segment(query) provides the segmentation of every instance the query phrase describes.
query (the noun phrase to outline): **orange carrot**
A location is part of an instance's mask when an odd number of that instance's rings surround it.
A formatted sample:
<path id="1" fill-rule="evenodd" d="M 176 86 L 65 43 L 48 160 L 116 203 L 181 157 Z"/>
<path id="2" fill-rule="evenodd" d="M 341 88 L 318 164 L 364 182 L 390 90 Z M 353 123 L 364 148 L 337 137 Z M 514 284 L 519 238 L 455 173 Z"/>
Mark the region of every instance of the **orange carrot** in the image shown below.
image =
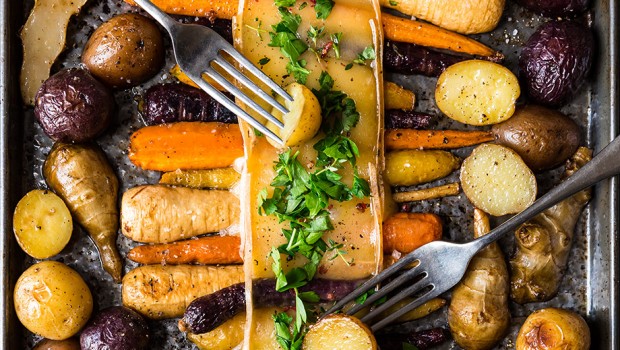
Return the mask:
<path id="1" fill-rule="evenodd" d="M 151 0 L 155 5 L 165 12 L 171 14 L 202 17 L 214 17 L 224 19 L 232 19 L 233 16 L 237 14 L 238 8 L 238 1 L 222 0 Z M 135 6 L 135 2 L 132 0 L 125 0 L 130 4 Z"/>
<path id="2" fill-rule="evenodd" d="M 207 265 L 216 264 L 238 264 L 242 263 L 242 259 L 239 253 L 240 245 L 240 238 L 237 236 L 208 236 L 197 239 L 193 239 L 166 244 L 144 245 L 138 246 L 132 249 L 127 255 L 129 259 L 135 262 L 143 264 L 203 264 Z"/>
<path id="3" fill-rule="evenodd" d="M 231 166 L 235 159 L 243 156 L 243 141 L 238 125 L 213 122 L 178 122 L 178 123 L 150 126 L 139 129 L 130 137 L 129 158 L 135 165 L 147 170 L 172 171 L 179 169 L 211 169 Z"/>
<path id="4" fill-rule="evenodd" d="M 471 131 L 449 130 L 426 130 L 404 129 L 392 129 L 385 132 L 385 148 L 391 150 L 418 149 L 451 149 L 469 146 L 494 140 L 493 134 L 488 131 Z"/>
<path id="5" fill-rule="evenodd" d="M 441 219 L 437 215 L 430 213 L 398 213 L 386 219 L 383 225 L 383 252 L 391 255 L 394 250 L 402 253 L 408 253 L 427 243 L 441 239 L 443 228 Z"/>

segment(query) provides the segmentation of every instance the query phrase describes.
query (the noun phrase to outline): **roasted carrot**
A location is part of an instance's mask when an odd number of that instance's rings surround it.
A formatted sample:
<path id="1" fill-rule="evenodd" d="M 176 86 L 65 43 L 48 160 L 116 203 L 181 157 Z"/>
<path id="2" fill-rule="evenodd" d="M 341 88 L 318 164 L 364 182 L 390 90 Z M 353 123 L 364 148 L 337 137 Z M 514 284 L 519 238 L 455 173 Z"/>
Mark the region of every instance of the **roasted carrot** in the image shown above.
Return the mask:
<path id="1" fill-rule="evenodd" d="M 425 130 L 403 129 L 392 129 L 385 132 L 385 148 L 391 150 L 418 149 L 451 149 L 470 146 L 494 140 L 493 133 L 486 131 L 471 131 L 449 130 Z"/>
<path id="2" fill-rule="evenodd" d="M 403 192 L 394 193 L 392 196 L 393 200 L 398 203 L 426 200 L 445 197 L 450 196 L 458 195 L 460 192 L 460 187 L 459 183 L 452 183 L 443 185 L 429 188 Z"/>
<path id="3" fill-rule="evenodd" d="M 423 46 L 451 50 L 449 51 L 464 53 L 476 56 L 502 56 L 500 53 L 479 42 L 468 37 L 439 27 L 428 23 L 395 16 L 386 13 L 382 13 L 382 22 L 384 31 L 384 35 L 387 39 L 395 41 L 411 43 Z"/>
<path id="4" fill-rule="evenodd" d="M 138 246 L 129 251 L 127 257 L 132 261 L 143 264 L 203 264 L 207 265 L 222 264 L 238 264 L 242 263 L 242 259 L 239 253 L 240 247 L 240 238 L 237 236 L 209 236 L 205 237 L 166 244 L 144 245 Z"/>
<path id="5" fill-rule="evenodd" d="M 443 227 L 441 219 L 436 214 L 428 213 L 398 213 L 386 219 L 383 225 L 383 250 L 385 254 L 390 254 L 394 251 L 398 251 L 402 253 L 408 253 L 427 243 L 441 238 Z"/>
<path id="6" fill-rule="evenodd" d="M 131 136 L 130 141 L 129 159 L 136 165 L 146 170 L 171 171 L 178 169 L 206 169 L 228 167 L 238 158 L 243 156 L 243 140 L 238 125 L 213 122 L 178 122 L 178 123 L 149 126 L 140 129 Z"/>
<path id="7" fill-rule="evenodd" d="M 151 0 L 154 4 L 166 13 L 180 15 L 204 17 L 212 17 L 224 19 L 231 19 L 238 11 L 238 1 L 220 0 Z M 135 2 L 131 0 L 125 0 L 130 4 L 135 6 Z"/>

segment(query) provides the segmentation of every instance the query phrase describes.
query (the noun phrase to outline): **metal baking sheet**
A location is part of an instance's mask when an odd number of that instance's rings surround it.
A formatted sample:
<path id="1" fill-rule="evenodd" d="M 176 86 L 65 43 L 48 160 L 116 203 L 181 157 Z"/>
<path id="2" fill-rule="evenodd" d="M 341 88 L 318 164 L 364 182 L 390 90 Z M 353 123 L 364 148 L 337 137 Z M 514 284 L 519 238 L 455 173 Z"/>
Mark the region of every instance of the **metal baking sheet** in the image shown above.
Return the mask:
<path id="1" fill-rule="evenodd" d="M 40 167 L 52 144 L 33 119 L 32 110 L 23 108 L 19 97 L 18 77 L 21 60 L 21 46 L 18 33 L 34 1 L 0 0 L 0 184 L 2 188 L 0 206 L 0 228 L 4 234 L 0 246 L 0 306 L 3 311 L 0 332 L 0 349 L 30 349 L 38 338 L 23 328 L 15 316 L 12 300 L 13 286 L 20 273 L 33 262 L 17 246 L 12 233 L 12 210 L 19 199 L 28 190 L 45 187 Z M 550 302 L 522 306 L 512 305 L 513 324 L 511 332 L 497 349 L 514 349 L 514 337 L 524 319 L 531 311 L 546 306 L 557 306 L 571 308 L 586 316 L 592 335 L 592 349 L 619 349 L 618 330 L 618 219 L 618 179 L 614 178 L 596 185 L 593 198 L 583 215 L 569 261 L 569 271 L 563 281 L 559 295 Z M 582 126 L 587 145 L 598 151 L 618 134 L 617 85 L 618 48 L 617 37 L 617 6 L 614 0 L 593 0 L 591 5 L 597 45 L 597 54 L 589 82 L 574 100 L 561 109 Z M 145 85 L 114 93 L 119 107 L 114 126 L 98 141 L 114 164 L 121 181 L 121 191 L 137 185 L 157 182 L 159 173 L 138 170 L 129 163 L 126 154 L 129 135 L 142 125 L 136 111 L 134 96 L 152 84 L 172 79 L 163 71 Z M 84 277 L 95 297 L 95 309 L 120 304 L 120 288 L 101 270 L 94 245 L 83 231 L 78 227 L 66 249 L 53 259 L 67 263 Z M 70 23 L 66 50 L 55 65 L 54 70 L 78 65 L 82 47 L 93 30 L 104 21 L 118 13 L 136 10 L 119 0 L 91 0 Z M 524 10 L 509 0 L 500 25 L 494 32 L 477 37 L 482 41 L 507 54 L 506 65 L 516 73 L 516 61 L 522 45 L 543 19 Z M 409 209 L 416 211 L 431 211 L 441 215 L 446 225 L 445 239 L 460 241 L 471 240 L 471 207 L 463 196 L 425 202 Z M 176 319 L 160 322 L 151 322 L 153 349 L 193 349 L 191 345 L 176 328 Z M 413 89 L 418 97 L 417 110 L 440 114 L 433 102 L 434 79 L 386 74 L 386 78 Z M 446 326 L 445 309 L 431 318 L 401 326 L 400 330 L 432 326 Z M 539 177 L 541 192 L 556 182 L 559 170 Z M 134 243 L 119 235 L 118 244 L 121 254 L 125 254 Z M 457 123 L 442 119 L 434 126 L 444 128 L 464 128 Z M 510 253 L 512 241 L 508 238 L 502 241 L 505 250 Z M 136 266 L 125 261 L 125 272 Z M 466 155 L 470 149 L 455 151 L 460 156 Z M 459 348 L 450 343 L 441 348 L 450 349 Z M 457 173 L 438 183 L 456 179 Z M 168 51 L 167 68 L 173 64 Z"/>

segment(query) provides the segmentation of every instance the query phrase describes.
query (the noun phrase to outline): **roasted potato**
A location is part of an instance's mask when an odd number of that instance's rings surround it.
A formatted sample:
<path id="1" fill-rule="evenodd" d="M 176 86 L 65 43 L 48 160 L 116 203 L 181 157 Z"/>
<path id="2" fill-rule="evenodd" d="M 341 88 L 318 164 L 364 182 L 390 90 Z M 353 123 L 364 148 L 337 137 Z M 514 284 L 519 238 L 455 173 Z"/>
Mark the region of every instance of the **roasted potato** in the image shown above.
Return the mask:
<path id="1" fill-rule="evenodd" d="M 79 341 L 75 338 L 70 338 L 65 340 L 58 340 L 44 339 L 38 343 L 36 345 L 32 350 L 81 350 Z"/>
<path id="2" fill-rule="evenodd" d="M 354 317 L 340 314 L 334 314 L 325 317 L 311 327 L 304 339 L 302 349 L 307 350 L 321 350 L 325 349 L 340 350 L 377 350 L 377 343 L 371 330 L 358 319 Z"/>
<path id="3" fill-rule="evenodd" d="M 90 317 L 93 306 L 92 295 L 87 285 L 76 271 L 59 262 L 53 261 L 44 261 L 33 265 L 22 274 L 16 283 L 14 293 L 14 303 L 16 314 L 23 325 L 32 332 L 52 340 L 64 340 L 76 334 L 86 323 Z"/>
<path id="4" fill-rule="evenodd" d="M 564 16 L 580 13 L 586 10 L 588 5 L 589 0 L 517 0 L 521 5 L 534 12 L 548 16 L 555 16 L 553 17 Z"/>
<path id="5" fill-rule="evenodd" d="M 92 140 L 103 132 L 110 123 L 115 106 L 114 98 L 107 88 L 93 77 L 88 71 L 81 69 L 65 69 L 53 75 L 42 84 L 35 97 L 34 115 L 47 135 L 53 140 L 63 142 L 74 142 L 78 143 Z"/>
<path id="6" fill-rule="evenodd" d="M 588 326 L 584 319 L 576 313 L 568 310 L 553 308 L 547 308 L 538 310 L 530 314 L 522 326 L 517 336 L 516 343 L 516 350 L 588 350 L 590 347 L 590 331 Z"/>
<path id="7" fill-rule="evenodd" d="M 82 56 L 82 61 L 92 74 L 108 85 L 115 88 L 125 88 L 137 85 L 149 79 L 159 71 L 164 61 L 164 49 L 162 35 L 158 28 L 152 20 L 138 14 L 126 13 L 114 17 L 101 25 L 91 36 L 85 46 Z"/>
<path id="8" fill-rule="evenodd" d="M 80 336 L 81 349 L 107 349 L 130 350 L 142 350 L 149 349 L 150 330 L 146 322 L 137 312 L 122 306 L 115 306 L 103 310 L 98 313 L 94 317 L 83 330 Z"/>
<path id="9" fill-rule="evenodd" d="M 519 57 L 519 69 L 524 82 L 525 89 L 532 100 L 538 103 L 551 106 L 559 106 L 572 97 L 585 80 L 592 63 L 594 47 L 594 39 L 591 31 L 588 26 L 571 21 L 559 21 L 555 20 L 542 25 L 528 40 Z"/>
<path id="10" fill-rule="evenodd" d="M 498 143 L 514 150 L 532 170 L 539 171 L 552 168 L 566 161 L 577 149 L 581 141 L 581 132 L 576 123 L 562 113 L 540 106 L 528 105 L 517 109 L 513 117 L 504 122 L 493 126 L 492 131 Z"/>
<path id="11" fill-rule="evenodd" d="M 458 158 L 449 152 L 436 150 L 405 150 L 403 151 L 396 151 L 387 153 L 385 159 L 386 166 L 385 175 L 387 182 L 391 185 L 395 185 L 410 186 L 432 181 L 445 177 L 458 168 L 460 162 Z"/>

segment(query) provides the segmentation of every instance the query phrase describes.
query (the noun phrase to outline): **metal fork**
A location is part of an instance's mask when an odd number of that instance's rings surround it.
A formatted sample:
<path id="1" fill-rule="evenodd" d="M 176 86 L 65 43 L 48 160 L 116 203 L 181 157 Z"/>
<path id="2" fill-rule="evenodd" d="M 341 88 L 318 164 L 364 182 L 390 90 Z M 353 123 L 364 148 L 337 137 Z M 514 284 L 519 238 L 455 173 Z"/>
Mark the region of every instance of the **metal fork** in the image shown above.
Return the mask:
<path id="1" fill-rule="evenodd" d="M 267 93 L 241 72 L 222 56 L 222 51 L 234 59 L 238 64 L 265 84 L 277 94 L 289 101 L 293 101 L 292 97 L 281 87 L 255 66 L 222 37 L 214 31 L 204 26 L 179 23 L 162 11 L 149 0 L 135 0 L 135 2 L 155 19 L 165 28 L 171 37 L 176 61 L 184 73 L 196 84 L 213 98 L 249 124 L 279 144 L 283 144 L 281 138 L 241 108 L 220 91 L 202 78 L 203 73 L 219 84 L 239 100 L 281 129 L 284 125 L 279 119 L 272 115 L 255 101 L 244 93 L 215 69 L 216 66 L 231 76 L 263 100 L 284 114 L 288 113 L 288 109 L 277 101 L 274 97 Z"/>
<path id="2" fill-rule="evenodd" d="M 410 253 L 391 266 L 364 283 L 357 289 L 326 311 L 325 315 L 338 311 L 361 295 L 375 288 L 388 278 L 403 270 L 402 274 L 380 288 L 363 302 L 346 311 L 351 315 L 370 305 L 400 287 L 406 287 L 396 295 L 389 297 L 385 303 L 379 305 L 360 320 L 371 326 L 373 331 L 377 331 L 411 310 L 449 290 L 461 280 L 472 257 L 483 248 L 509 232 L 514 232 L 516 228 L 539 213 L 566 198 L 606 178 L 620 174 L 620 136 L 616 138 L 588 163 L 563 182 L 541 197 L 525 210 L 509 219 L 486 235 L 465 244 L 458 244 L 440 241 L 431 242 Z M 371 322 L 393 305 L 409 296 L 413 296 L 414 300 L 394 313 L 376 322 Z M 414 265 L 410 270 L 404 268 Z"/>

